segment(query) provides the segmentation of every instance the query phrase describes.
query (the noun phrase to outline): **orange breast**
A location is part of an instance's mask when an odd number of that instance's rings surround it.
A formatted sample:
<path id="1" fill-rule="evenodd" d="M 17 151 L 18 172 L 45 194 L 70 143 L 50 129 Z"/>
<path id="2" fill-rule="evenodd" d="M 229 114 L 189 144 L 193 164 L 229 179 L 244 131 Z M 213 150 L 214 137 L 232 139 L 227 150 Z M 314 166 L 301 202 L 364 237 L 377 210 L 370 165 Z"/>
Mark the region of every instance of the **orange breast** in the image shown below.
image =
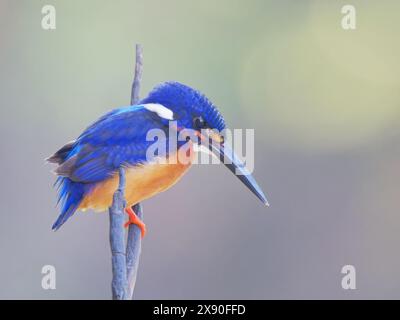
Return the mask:
<path id="1" fill-rule="evenodd" d="M 188 151 L 189 156 L 189 160 L 184 163 L 176 162 L 178 163 L 150 163 L 133 167 L 128 167 L 125 171 L 126 180 L 125 197 L 127 202 L 127 206 L 131 206 L 153 196 L 158 193 L 163 191 L 174 185 L 186 172 L 190 168 L 194 154 L 191 145 Z M 111 206 L 113 195 L 117 189 L 119 180 L 119 175 L 117 173 L 108 179 L 97 184 L 93 190 L 83 199 L 79 207 L 80 210 L 93 209 L 99 211 L 105 210 Z M 187 151 L 181 148 L 178 152 L 178 160 L 181 154 L 179 154 Z"/>

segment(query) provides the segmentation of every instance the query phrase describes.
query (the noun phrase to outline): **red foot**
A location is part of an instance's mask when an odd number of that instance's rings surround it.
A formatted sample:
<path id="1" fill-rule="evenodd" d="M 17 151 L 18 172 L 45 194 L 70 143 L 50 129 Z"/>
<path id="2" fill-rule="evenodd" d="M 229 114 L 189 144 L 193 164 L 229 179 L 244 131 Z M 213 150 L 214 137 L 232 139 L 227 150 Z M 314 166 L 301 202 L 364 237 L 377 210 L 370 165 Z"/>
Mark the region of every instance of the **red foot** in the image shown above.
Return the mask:
<path id="1" fill-rule="evenodd" d="M 128 215 L 129 216 L 129 220 L 125 223 L 124 227 L 127 228 L 130 224 L 134 224 L 138 226 L 141 232 L 141 238 L 143 239 L 146 233 L 146 226 L 143 221 L 140 220 L 140 219 L 132 209 L 132 208 L 128 207 L 130 208 L 126 208 L 125 211 Z"/>

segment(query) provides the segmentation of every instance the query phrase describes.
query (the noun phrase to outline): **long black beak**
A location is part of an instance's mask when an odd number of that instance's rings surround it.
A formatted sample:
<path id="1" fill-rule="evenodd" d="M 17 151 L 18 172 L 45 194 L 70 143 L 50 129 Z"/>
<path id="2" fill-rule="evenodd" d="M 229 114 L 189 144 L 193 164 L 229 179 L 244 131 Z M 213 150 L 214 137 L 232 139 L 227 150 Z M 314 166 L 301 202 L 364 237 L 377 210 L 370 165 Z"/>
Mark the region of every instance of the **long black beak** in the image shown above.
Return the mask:
<path id="1" fill-rule="evenodd" d="M 250 189 L 255 196 L 259 199 L 267 206 L 270 206 L 263 192 L 253 177 L 248 171 L 242 161 L 238 158 L 230 147 L 226 145 L 222 144 L 217 145 L 210 143 L 210 149 L 230 171 L 235 174 L 236 177 Z"/>

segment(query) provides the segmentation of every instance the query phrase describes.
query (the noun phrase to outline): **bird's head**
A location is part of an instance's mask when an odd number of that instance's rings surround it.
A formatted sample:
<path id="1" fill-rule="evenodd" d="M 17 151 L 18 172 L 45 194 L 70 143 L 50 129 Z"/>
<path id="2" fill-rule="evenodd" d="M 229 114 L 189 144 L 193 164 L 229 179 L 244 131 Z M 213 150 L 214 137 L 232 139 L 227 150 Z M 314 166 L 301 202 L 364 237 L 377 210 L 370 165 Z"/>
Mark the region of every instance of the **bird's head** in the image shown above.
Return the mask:
<path id="1" fill-rule="evenodd" d="M 141 101 L 142 104 L 162 105 L 163 109 L 168 115 L 168 120 L 175 120 L 180 128 L 189 129 L 193 130 L 200 139 L 196 142 L 201 143 L 201 140 L 207 139 L 213 141 L 209 145 L 210 150 L 223 162 L 225 166 L 237 176 L 264 204 L 268 205 L 267 199 L 253 177 L 246 169 L 242 162 L 228 146 L 224 142 L 224 138 L 222 133 L 225 128 L 225 122 L 223 117 L 216 107 L 205 95 L 194 89 L 178 82 L 166 82 L 157 86 L 150 92 L 148 96 Z"/>
<path id="2" fill-rule="evenodd" d="M 173 114 L 173 120 L 178 121 L 179 125 L 185 128 L 190 129 L 199 130 L 208 128 L 211 129 L 215 129 L 218 131 L 225 129 L 225 122 L 222 116 L 215 106 L 202 94 L 198 91 L 190 87 L 178 82 L 165 82 L 155 87 L 146 98 L 140 102 L 144 104 L 159 104 L 171 110 Z"/>

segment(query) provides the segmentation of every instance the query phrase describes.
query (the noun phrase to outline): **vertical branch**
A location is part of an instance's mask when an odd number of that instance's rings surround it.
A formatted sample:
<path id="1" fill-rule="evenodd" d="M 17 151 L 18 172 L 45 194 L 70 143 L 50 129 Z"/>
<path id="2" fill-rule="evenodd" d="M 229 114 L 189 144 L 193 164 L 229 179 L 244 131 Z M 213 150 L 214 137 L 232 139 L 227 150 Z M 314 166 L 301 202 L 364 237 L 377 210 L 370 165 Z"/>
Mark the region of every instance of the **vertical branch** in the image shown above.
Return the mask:
<path id="1" fill-rule="evenodd" d="M 128 233 L 128 237 L 126 253 L 127 279 L 127 289 L 128 299 L 132 299 L 135 286 L 138 269 L 139 264 L 139 260 L 141 252 L 141 232 L 139 228 L 135 225 L 130 225 Z M 141 220 L 143 220 L 143 216 L 142 205 L 139 203 L 133 206 L 134 211 Z"/>
<path id="2" fill-rule="evenodd" d="M 124 223 L 124 211 L 126 204 L 124 196 L 125 184 L 125 170 L 122 166 L 119 170 L 119 186 L 113 197 L 113 201 L 112 205 L 109 209 L 110 225 L 110 242 L 112 257 L 112 296 L 114 300 L 121 300 L 132 299 L 136 278 L 141 250 L 141 236 L 140 229 L 135 225 L 129 225 L 127 245 L 125 249 L 125 232 L 123 227 Z M 136 44 L 136 60 L 134 80 L 132 84 L 131 99 L 131 105 L 137 104 L 139 100 L 140 82 L 141 84 L 143 60 L 142 45 Z M 134 205 L 133 209 L 140 219 L 143 219 L 141 203 Z"/>
<path id="3" fill-rule="evenodd" d="M 140 44 L 136 44 L 136 57 L 135 70 L 134 79 L 132 84 L 131 95 L 131 105 L 134 105 L 139 102 L 139 97 L 141 81 L 142 77 L 143 63 L 143 50 L 141 45 Z"/>
<path id="4" fill-rule="evenodd" d="M 126 261 L 127 283 L 127 298 L 132 299 L 135 285 L 141 251 L 141 233 L 139 228 L 135 225 L 131 224 L 129 227 L 126 251 Z M 140 84 L 141 84 L 143 65 L 143 50 L 141 45 L 137 43 L 136 48 L 136 58 L 134 79 L 133 81 L 131 93 L 131 105 L 137 104 L 139 101 Z M 142 205 L 139 203 L 133 206 L 133 210 L 142 221 L 143 217 Z"/>
<path id="5" fill-rule="evenodd" d="M 125 241 L 124 242 L 125 235 L 124 228 L 123 228 L 125 216 L 124 212 L 125 204 L 124 194 L 125 186 L 125 172 L 124 168 L 120 168 L 119 173 L 119 186 L 113 197 L 113 201 L 112 205 L 109 209 L 110 227 L 110 242 L 112 257 L 112 296 L 114 300 L 123 300 L 127 299 L 127 283 L 126 264 Z"/>

